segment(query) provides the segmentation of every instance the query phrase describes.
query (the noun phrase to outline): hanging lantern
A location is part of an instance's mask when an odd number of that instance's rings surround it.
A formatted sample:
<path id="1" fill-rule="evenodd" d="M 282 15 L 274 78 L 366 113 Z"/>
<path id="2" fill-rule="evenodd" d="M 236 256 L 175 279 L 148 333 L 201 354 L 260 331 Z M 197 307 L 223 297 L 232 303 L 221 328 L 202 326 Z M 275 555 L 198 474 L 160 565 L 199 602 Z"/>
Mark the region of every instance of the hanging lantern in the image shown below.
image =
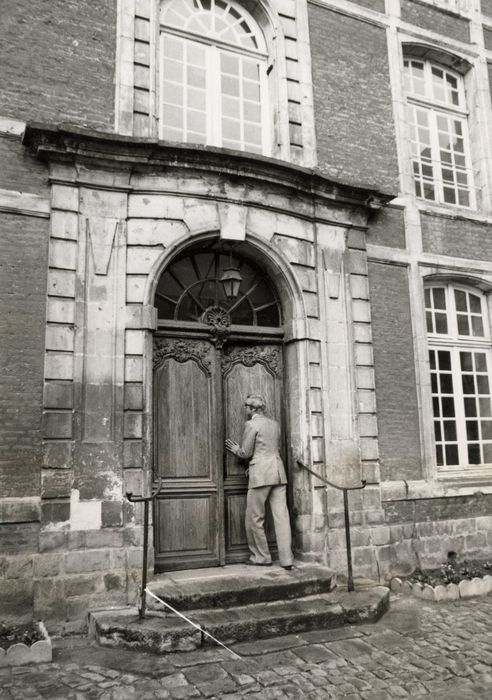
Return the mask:
<path id="1" fill-rule="evenodd" d="M 239 293 L 241 282 L 243 282 L 239 269 L 234 267 L 227 267 L 224 271 L 219 280 L 223 286 L 227 299 L 231 300 L 236 299 Z"/>

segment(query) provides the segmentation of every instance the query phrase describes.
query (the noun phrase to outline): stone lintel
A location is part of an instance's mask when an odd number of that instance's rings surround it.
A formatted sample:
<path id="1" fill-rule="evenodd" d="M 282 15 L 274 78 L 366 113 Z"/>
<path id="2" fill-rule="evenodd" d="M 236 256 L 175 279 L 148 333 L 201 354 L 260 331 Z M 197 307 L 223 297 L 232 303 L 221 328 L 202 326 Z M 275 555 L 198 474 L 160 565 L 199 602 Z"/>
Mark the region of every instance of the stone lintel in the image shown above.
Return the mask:
<path id="1" fill-rule="evenodd" d="M 73 127 L 65 128 L 35 123 L 27 124 L 23 140 L 24 145 L 28 147 L 42 160 L 68 162 L 86 162 L 92 165 L 103 164 L 114 169 L 115 165 L 122 169 L 129 167 L 144 168 L 164 168 L 189 169 L 205 172 L 215 172 L 225 176 L 229 175 L 262 184 L 274 184 L 306 195 L 319 197 L 334 207 L 350 205 L 361 208 L 367 213 L 380 208 L 393 199 L 395 195 L 378 191 L 375 185 L 363 186 L 335 181 L 326 177 L 321 171 L 296 165 L 259 155 L 214 147 L 190 144 L 172 144 L 151 138 L 132 137 Z"/>

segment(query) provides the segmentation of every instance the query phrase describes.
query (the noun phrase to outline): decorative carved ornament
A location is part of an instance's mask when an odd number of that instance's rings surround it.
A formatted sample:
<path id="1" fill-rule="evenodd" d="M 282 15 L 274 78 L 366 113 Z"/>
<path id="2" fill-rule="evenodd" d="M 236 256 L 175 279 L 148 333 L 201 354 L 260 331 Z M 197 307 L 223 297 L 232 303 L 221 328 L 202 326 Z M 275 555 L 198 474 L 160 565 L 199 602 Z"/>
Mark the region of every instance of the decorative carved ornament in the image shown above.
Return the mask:
<path id="1" fill-rule="evenodd" d="M 222 348 L 224 344 L 227 340 L 229 335 L 230 317 L 229 313 L 226 310 L 219 306 L 212 306 L 205 310 L 202 316 L 202 321 L 210 327 L 211 339 L 217 348 Z"/>
<path id="2" fill-rule="evenodd" d="M 154 370 L 161 366 L 165 360 L 170 358 L 182 363 L 192 360 L 196 362 L 199 366 L 207 375 L 211 376 L 211 362 L 209 358 L 209 354 L 211 347 L 208 342 L 174 339 L 158 340 L 154 345 L 153 364 Z"/>
<path id="3" fill-rule="evenodd" d="M 248 367 L 252 367 L 256 364 L 261 364 L 265 366 L 270 373 L 274 376 L 280 377 L 282 372 L 282 361 L 280 349 L 267 349 L 259 347 L 246 347 L 233 349 L 231 353 L 224 355 L 222 359 L 222 372 L 225 376 L 236 364 L 242 364 Z"/>

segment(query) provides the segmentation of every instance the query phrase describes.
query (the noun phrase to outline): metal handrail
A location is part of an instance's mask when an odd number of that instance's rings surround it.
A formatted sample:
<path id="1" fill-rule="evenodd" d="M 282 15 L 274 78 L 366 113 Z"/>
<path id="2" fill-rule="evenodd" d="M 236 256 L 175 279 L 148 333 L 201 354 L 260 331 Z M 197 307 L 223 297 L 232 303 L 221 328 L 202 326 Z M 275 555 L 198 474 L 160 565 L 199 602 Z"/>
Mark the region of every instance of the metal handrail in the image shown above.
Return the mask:
<path id="1" fill-rule="evenodd" d="M 323 477 L 299 460 L 297 460 L 298 466 L 330 486 L 343 492 L 344 508 L 344 517 L 346 541 L 347 559 L 347 567 L 348 571 L 347 582 L 347 587 L 350 592 L 354 591 L 352 559 L 352 554 L 350 528 L 350 522 L 348 504 L 348 491 L 361 490 L 366 487 L 367 481 L 365 480 L 361 480 L 361 485 L 355 486 L 340 486 Z"/>
<path id="2" fill-rule="evenodd" d="M 138 496 L 133 496 L 133 492 L 127 492 L 126 497 L 130 503 L 144 503 L 144 527 L 143 550 L 142 575 L 142 580 L 139 605 L 139 618 L 144 619 L 146 611 L 147 568 L 148 554 L 148 540 L 149 518 L 149 503 L 155 500 L 160 493 L 162 484 L 162 476 L 160 476 L 157 486 L 148 497 Z"/>

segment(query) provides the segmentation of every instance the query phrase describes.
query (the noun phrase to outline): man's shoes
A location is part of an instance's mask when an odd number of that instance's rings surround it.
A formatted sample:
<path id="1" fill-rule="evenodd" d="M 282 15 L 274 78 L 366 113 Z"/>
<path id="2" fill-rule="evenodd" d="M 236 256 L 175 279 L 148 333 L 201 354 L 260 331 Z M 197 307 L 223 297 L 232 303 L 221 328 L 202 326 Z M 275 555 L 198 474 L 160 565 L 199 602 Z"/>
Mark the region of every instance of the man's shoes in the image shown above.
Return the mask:
<path id="1" fill-rule="evenodd" d="M 282 568 L 285 570 L 289 571 L 293 569 L 293 565 L 281 565 L 281 569 Z"/>
<path id="2" fill-rule="evenodd" d="M 264 566 L 268 567 L 273 565 L 272 564 L 271 562 L 256 562 L 249 560 L 248 559 L 245 563 L 250 566 Z"/>

